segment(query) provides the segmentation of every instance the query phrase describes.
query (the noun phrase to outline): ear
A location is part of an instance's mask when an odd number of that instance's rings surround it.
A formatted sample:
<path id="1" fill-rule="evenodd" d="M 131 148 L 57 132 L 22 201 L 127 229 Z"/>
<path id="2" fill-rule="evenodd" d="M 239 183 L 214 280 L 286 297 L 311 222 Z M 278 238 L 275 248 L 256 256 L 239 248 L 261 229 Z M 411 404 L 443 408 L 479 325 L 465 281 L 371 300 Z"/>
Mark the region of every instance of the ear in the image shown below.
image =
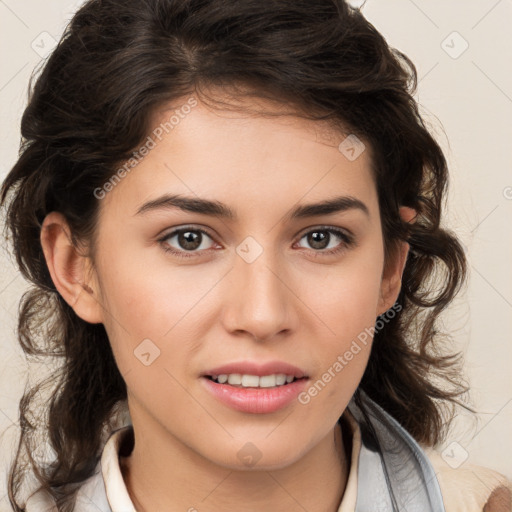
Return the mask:
<path id="1" fill-rule="evenodd" d="M 99 297 L 96 275 L 90 260 L 87 256 L 80 254 L 79 249 L 71 242 L 71 232 L 64 216 L 58 212 L 51 212 L 44 219 L 41 231 L 40 239 L 45 258 L 53 283 L 62 297 L 73 309 L 78 316 L 89 323 L 103 323 L 102 309 Z"/>
<path id="2" fill-rule="evenodd" d="M 385 265 L 382 277 L 379 302 L 378 303 L 377 316 L 381 315 L 393 306 L 396 301 L 400 291 L 402 282 L 402 277 L 410 247 L 407 242 L 401 241 L 394 251 L 390 259 Z M 417 211 L 409 207 L 400 207 L 399 212 L 402 219 L 407 222 L 414 223 L 417 216 Z"/>

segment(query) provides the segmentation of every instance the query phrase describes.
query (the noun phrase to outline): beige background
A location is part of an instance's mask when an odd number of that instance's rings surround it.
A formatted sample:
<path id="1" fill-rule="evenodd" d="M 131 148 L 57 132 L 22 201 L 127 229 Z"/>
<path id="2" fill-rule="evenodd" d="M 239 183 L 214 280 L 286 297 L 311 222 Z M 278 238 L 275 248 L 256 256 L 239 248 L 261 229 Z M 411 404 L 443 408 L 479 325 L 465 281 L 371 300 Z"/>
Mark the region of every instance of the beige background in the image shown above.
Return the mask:
<path id="1" fill-rule="evenodd" d="M 443 449 L 447 463 L 456 466 L 470 462 L 494 467 L 512 479 L 512 241 L 511 232 L 512 210 L 512 39 L 510 32 L 512 21 L 512 0 L 367 0 L 363 12 L 390 43 L 411 57 L 418 69 L 419 87 L 416 96 L 426 119 L 445 151 L 451 167 L 450 197 L 447 224 L 458 233 L 467 248 L 471 273 L 468 287 L 444 318 L 445 327 L 453 333 L 455 347 L 464 351 L 474 405 L 480 413 L 476 423 L 461 413 Z M 0 181 L 15 162 L 19 140 L 19 123 L 26 101 L 27 84 L 31 72 L 51 46 L 53 39 L 59 39 L 66 23 L 79 1 L 0 0 L 0 43 L 2 48 L 0 66 Z M 16 423 L 18 400 L 23 389 L 26 369 L 14 335 L 18 301 L 26 286 L 3 247 L 0 256 L 0 329 L 2 348 L 0 360 L 0 431 L 5 433 L 0 439 L 0 511 L 9 510 L 5 496 L 4 469 L 11 452 L 14 428 L 6 429 Z"/>

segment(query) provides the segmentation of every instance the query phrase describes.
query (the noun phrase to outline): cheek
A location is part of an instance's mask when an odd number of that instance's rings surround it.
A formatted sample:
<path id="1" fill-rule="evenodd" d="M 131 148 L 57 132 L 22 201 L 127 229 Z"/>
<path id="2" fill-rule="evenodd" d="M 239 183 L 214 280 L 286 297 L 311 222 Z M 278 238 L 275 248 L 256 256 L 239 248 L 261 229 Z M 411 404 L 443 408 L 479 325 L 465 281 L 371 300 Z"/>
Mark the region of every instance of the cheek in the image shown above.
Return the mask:
<path id="1" fill-rule="evenodd" d="M 137 252 L 125 248 L 122 255 L 117 258 L 112 257 L 114 251 L 106 251 L 100 268 L 102 297 L 106 330 L 119 363 L 122 359 L 124 353 L 133 355 L 133 350 L 145 339 L 150 339 L 160 346 L 162 337 L 186 313 L 187 295 L 191 290 L 176 280 L 171 281 L 162 276 L 161 269 L 137 259 Z M 132 361 L 126 355 L 124 364 L 128 364 Z"/>
<path id="2" fill-rule="evenodd" d="M 132 336 L 160 337 L 173 326 L 176 321 L 185 314 L 199 291 L 197 285 L 200 281 L 194 277 L 192 272 L 184 272 L 170 264 L 166 264 L 165 257 L 158 253 L 155 248 L 144 248 L 124 244 L 122 253 L 117 257 L 112 256 L 120 251 L 105 250 L 106 255 L 102 262 L 101 275 L 102 287 L 105 306 L 115 319 L 114 327 L 125 327 Z"/>
<path id="3" fill-rule="evenodd" d="M 378 299 L 379 288 L 368 274 L 362 275 L 354 274 L 345 280 L 342 290 L 333 287 L 327 290 L 322 299 L 321 317 L 328 329 L 321 329 L 326 334 L 316 337 L 317 342 L 312 359 L 318 357 L 316 366 L 317 370 L 315 377 L 302 396 L 300 403 L 307 404 L 311 403 L 311 407 L 318 408 L 320 416 L 327 418 L 332 416 L 333 422 L 341 412 L 340 406 L 347 403 L 357 388 L 367 366 L 371 351 Z"/>
<path id="4" fill-rule="evenodd" d="M 172 397 L 173 410 L 194 410 L 194 403 L 179 383 L 183 381 L 183 363 L 190 357 L 191 341 L 196 337 L 191 333 L 185 335 L 183 327 L 187 320 L 187 313 L 190 309 L 195 295 L 192 288 L 184 283 L 174 280 L 169 283 L 159 275 L 155 269 L 137 267 L 130 274 L 131 263 L 124 264 L 120 262 L 116 272 L 108 277 L 104 285 L 107 290 L 107 304 L 111 312 L 106 329 L 117 365 L 131 395 L 139 403 L 161 411 L 169 410 L 169 402 Z"/>
<path id="5" fill-rule="evenodd" d="M 324 335 L 317 337 L 317 354 L 321 356 L 321 364 L 318 364 L 320 381 L 312 393 L 319 392 L 325 386 L 326 390 L 324 396 L 326 406 L 348 400 L 355 390 L 365 370 L 370 354 L 379 301 L 383 255 L 377 242 L 371 250 L 361 251 L 346 259 L 344 263 L 322 281 L 321 293 L 314 294 L 310 291 L 308 300 L 314 305 L 313 309 L 322 321 Z M 308 281 L 310 285 L 314 282 Z"/>
<path id="6" fill-rule="evenodd" d="M 315 281 L 313 277 L 308 277 L 308 288 L 303 289 L 309 303 L 314 304 L 314 310 L 325 323 L 331 334 L 344 343 L 355 337 L 366 328 L 374 325 L 377 315 L 380 294 L 382 267 L 382 253 L 378 251 L 380 246 L 376 245 L 372 250 L 359 251 L 347 257 L 341 264 L 330 271 L 321 278 L 321 286 L 314 285 Z"/>

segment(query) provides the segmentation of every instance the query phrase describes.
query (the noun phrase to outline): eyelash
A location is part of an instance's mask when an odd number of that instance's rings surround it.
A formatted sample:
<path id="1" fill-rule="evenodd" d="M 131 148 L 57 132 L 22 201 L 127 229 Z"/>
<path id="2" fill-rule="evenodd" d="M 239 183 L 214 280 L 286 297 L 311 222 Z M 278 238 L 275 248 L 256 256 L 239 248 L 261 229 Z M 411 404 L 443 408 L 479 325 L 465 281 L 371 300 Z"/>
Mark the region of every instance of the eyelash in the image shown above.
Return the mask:
<path id="1" fill-rule="evenodd" d="M 343 241 L 339 246 L 333 249 L 325 250 L 312 250 L 314 257 L 321 256 L 333 256 L 341 253 L 350 247 L 355 244 L 353 237 L 345 232 L 337 228 L 326 226 L 320 226 L 306 232 L 300 236 L 299 241 L 310 233 L 323 231 L 335 234 Z M 174 249 L 165 244 L 165 241 L 183 232 L 199 232 L 213 239 L 213 238 L 208 232 L 203 229 L 194 227 L 187 227 L 177 229 L 165 235 L 157 240 L 161 245 L 164 251 L 180 258 L 188 258 L 195 257 L 202 251 L 187 251 Z"/>

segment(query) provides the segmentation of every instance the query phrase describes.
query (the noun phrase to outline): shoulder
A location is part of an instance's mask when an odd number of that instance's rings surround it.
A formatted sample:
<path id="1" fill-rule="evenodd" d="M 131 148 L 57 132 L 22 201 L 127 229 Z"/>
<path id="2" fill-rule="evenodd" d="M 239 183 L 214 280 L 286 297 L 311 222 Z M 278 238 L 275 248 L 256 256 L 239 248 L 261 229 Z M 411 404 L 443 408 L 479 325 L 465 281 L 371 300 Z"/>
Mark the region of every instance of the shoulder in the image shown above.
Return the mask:
<path id="1" fill-rule="evenodd" d="M 434 448 L 421 446 L 430 461 L 437 477 L 444 501 L 446 512 L 512 512 L 512 481 L 508 480 L 504 475 L 487 467 L 466 463 L 458 467 L 451 467 Z"/>

